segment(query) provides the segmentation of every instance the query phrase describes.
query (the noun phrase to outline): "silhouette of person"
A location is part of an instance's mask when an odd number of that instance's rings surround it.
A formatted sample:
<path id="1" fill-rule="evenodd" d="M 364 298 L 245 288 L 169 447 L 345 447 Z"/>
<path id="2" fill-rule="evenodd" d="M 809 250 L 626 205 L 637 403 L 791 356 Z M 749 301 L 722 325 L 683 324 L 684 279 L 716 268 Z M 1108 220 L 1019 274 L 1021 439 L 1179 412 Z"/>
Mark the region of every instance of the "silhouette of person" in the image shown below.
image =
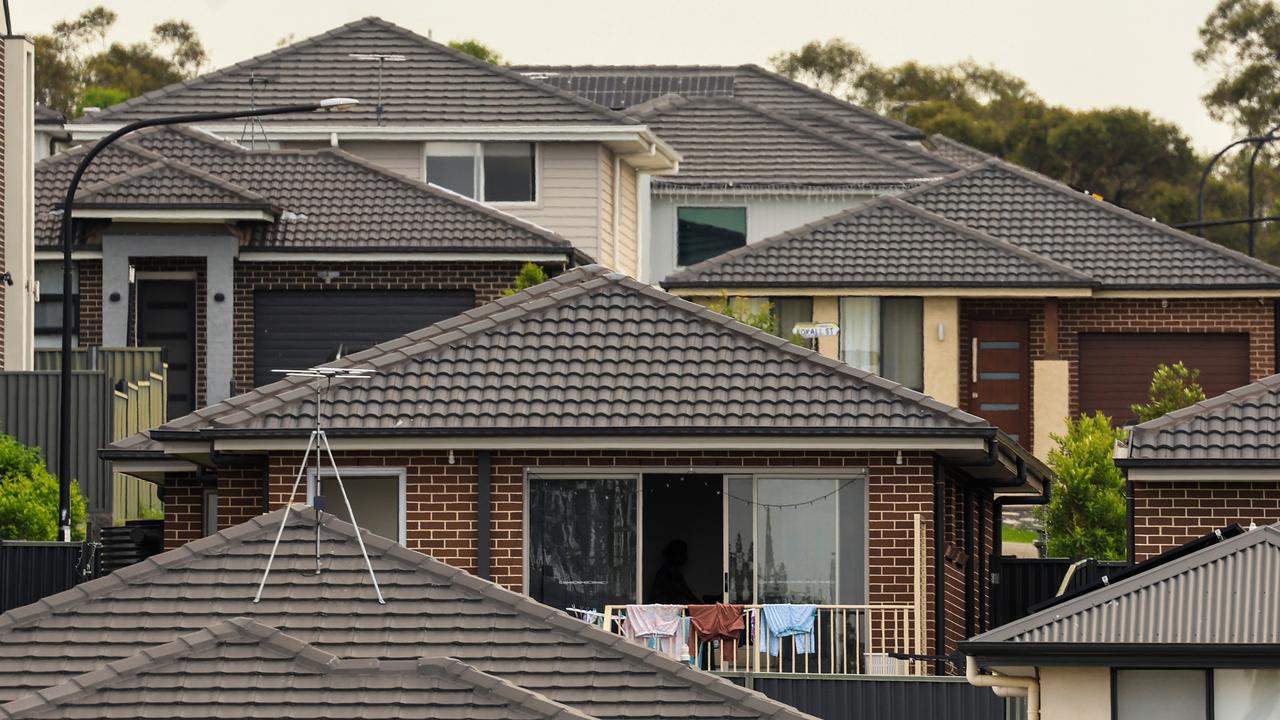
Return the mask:
<path id="1" fill-rule="evenodd" d="M 656 572 L 653 579 L 650 602 L 661 604 L 697 604 L 701 602 L 688 585 L 682 570 L 688 560 L 688 547 L 686 542 L 678 538 L 669 542 L 662 553 L 663 563 Z"/>

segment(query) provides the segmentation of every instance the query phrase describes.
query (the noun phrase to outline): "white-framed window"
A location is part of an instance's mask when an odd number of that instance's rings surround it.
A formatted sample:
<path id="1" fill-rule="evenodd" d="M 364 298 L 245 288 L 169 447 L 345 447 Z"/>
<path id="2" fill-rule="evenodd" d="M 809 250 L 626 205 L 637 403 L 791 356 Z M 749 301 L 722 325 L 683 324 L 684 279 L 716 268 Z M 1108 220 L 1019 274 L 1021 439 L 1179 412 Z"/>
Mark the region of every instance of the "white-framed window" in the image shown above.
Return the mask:
<path id="1" fill-rule="evenodd" d="M 341 479 L 359 527 L 402 544 L 406 543 L 406 471 L 402 468 L 372 467 L 339 467 Z M 325 497 L 325 511 L 349 523 L 351 519 L 332 468 L 322 468 L 318 483 L 315 468 L 308 471 L 308 502 L 312 503 L 317 495 Z"/>
<path id="2" fill-rule="evenodd" d="M 923 299 L 916 297 L 846 297 L 840 299 L 839 312 L 840 322 L 839 343 L 841 360 L 849 365 L 878 375 L 916 390 L 923 390 Z"/>
<path id="3" fill-rule="evenodd" d="M 677 206 L 676 211 L 676 266 L 681 267 L 690 266 L 745 245 L 747 241 L 747 208 L 743 206 L 712 206 Z"/>
<path id="4" fill-rule="evenodd" d="M 202 535 L 207 537 L 219 531 L 218 522 L 218 493 L 216 488 L 205 488 L 202 493 Z"/>
<path id="5" fill-rule="evenodd" d="M 71 296 L 63 292 L 62 261 L 42 261 L 35 264 L 36 278 L 39 285 L 39 296 L 35 306 L 35 347 L 61 347 L 62 318 L 68 307 L 71 314 L 73 345 L 78 345 L 79 317 L 79 309 L 80 301 L 78 283 L 78 268 L 73 265 Z"/>
<path id="6" fill-rule="evenodd" d="M 465 196 L 491 203 L 537 203 L 538 190 L 538 149 L 534 142 L 427 142 L 424 149 L 425 177 L 428 182 Z"/>

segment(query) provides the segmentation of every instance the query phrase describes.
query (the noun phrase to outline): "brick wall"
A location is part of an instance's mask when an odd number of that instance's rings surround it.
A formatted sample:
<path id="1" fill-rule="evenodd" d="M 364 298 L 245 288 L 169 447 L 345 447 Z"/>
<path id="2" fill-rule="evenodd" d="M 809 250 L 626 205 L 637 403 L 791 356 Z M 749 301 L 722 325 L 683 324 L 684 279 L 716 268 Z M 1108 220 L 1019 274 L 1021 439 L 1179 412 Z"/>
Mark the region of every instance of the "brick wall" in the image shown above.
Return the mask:
<path id="1" fill-rule="evenodd" d="M 163 502 L 165 513 L 165 549 L 172 549 L 203 537 L 203 491 L 213 485 L 199 480 L 192 475 L 169 475 L 164 482 L 163 491 Z"/>
<path id="2" fill-rule="evenodd" d="M 9 41 L 0 39 L 0 198 L 5 197 L 5 173 L 7 162 L 7 149 L 4 144 L 6 135 L 5 128 L 5 88 L 4 84 L 5 74 L 5 44 Z M 5 316 L 7 289 L 0 283 L 0 370 L 5 367 Z M 5 227 L 5 203 L 0 201 L 0 273 L 16 270 L 7 266 Z M 15 285 L 24 284 L 32 279 L 18 275 L 13 278 Z M 25 273 L 25 269 L 17 268 L 18 273 Z M 24 242 L 25 238 L 17 241 Z"/>
<path id="3" fill-rule="evenodd" d="M 101 345 L 103 341 L 102 316 L 103 290 L 102 264 L 100 260 L 77 260 L 76 265 L 80 300 L 79 319 L 79 346 Z"/>
<path id="4" fill-rule="evenodd" d="M 510 287 L 522 263 L 511 262 L 427 262 L 360 263 L 287 262 L 241 262 L 236 265 L 234 324 L 235 357 L 233 376 L 238 393 L 253 387 L 254 291 L 261 290 L 448 290 L 474 289 L 477 305 L 493 301 L 505 289 Z M 336 272 L 339 276 L 326 284 L 318 277 L 321 272 Z M 548 268 L 548 274 L 555 274 L 560 268 Z"/>
<path id="5" fill-rule="evenodd" d="M 1104 299 L 1065 299 L 1059 301 L 1059 358 L 1069 362 L 1070 392 L 1070 411 L 1073 415 L 1079 412 L 1078 382 L 1079 360 L 1078 335 L 1083 332 L 1148 333 L 1248 333 L 1250 340 L 1250 370 L 1253 380 L 1275 373 L 1275 330 L 1274 303 L 1253 298 L 1183 299 Z M 971 411 L 971 322 L 975 319 L 1025 319 L 1029 321 L 1031 361 L 1046 359 L 1043 299 L 962 299 L 960 317 L 960 394 L 962 408 Z"/>
<path id="6" fill-rule="evenodd" d="M 1280 482 L 1154 482 L 1134 481 L 1135 540 L 1137 559 L 1143 560 L 1232 523 L 1248 527 L 1251 522 L 1260 525 L 1280 522 Z"/>
<path id="7" fill-rule="evenodd" d="M 593 467 L 719 473 L 738 468 L 865 468 L 868 473 L 868 586 L 870 603 L 912 603 L 913 573 L 912 539 L 915 514 L 920 515 L 924 537 L 925 609 L 926 638 L 934 632 L 932 510 L 932 460 L 928 453 L 905 452 L 900 465 L 895 453 L 774 452 L 525 451 L 492 453 L 492 487 L 491 566 L 493 580 L 518 591 L 523 585 L 524 472 L 526 468 Z M 431 451 L 344 451 L 337 453 L 341 467 L 394 467 L 406 470 L 408 546 L 470 572 L 476 572 L 476 454 L 457 451 L 451 464 L 447 453 Z M 261 470 L 218 471 L 219 527 L 223 528 L 246 521 L 261 512 Z M 166 498 L 168 548 L 199 537 L 199 484 L 187 478 L 168 482 Z M 965 633 L 964 562 L 947 562 L 946 567 L 947 629 L 946 647 L 950 652 Z M 269 458 L 270 504 L 276 509 L 285 503 L 301 457 L 299 453 L 276 453 Z M 946 540 L 962 551 L 965 543 L 963 496 L 955 480 L 948 480 L 949 513 Z M 985 513 L 987 535 L 978 541 L 989 550 L 993 531 L 989 493 L 974 493 L 974 504 Z M 966 561 L 978 563 L 977 553 L 971 553 Z M 304 487 L 295 501 L 306 501 Z M 978 577 L 977 587 L 985 587 L 986 579 Z"/>

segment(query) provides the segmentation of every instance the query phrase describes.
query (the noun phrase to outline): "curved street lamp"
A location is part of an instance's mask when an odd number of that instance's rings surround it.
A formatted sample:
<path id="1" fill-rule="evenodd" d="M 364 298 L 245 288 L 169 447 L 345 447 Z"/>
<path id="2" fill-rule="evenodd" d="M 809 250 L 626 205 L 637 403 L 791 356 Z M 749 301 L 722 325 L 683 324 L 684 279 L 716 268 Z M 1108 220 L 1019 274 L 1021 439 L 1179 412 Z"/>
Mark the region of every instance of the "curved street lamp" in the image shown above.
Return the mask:
<path id="1" fill-rule="evenodd" d="M 1217 152 L 1208 162 L 1202 171 L 1197 190 L 1197 219 L 1195 223 L 1185 223 L 1174 226 L 1180 228 L 1193 228 L 1203 231 L 1204 227 L 1245 223 L 1249 224 L 1248 254 L 1251 258 L 1255 253 L 1257 223 L 1277 219 L 1273 217 L 1254 218 L 1255 208 L 1255 170 L 1257 159 L 1264 145 L 1280 140 L 1280 125 L 1268 130 L 1265 134 L 1241 138 L 1230 143 Z M 1248 165 L 1247 177 L 1248 187 L 1248 217 L 1236 219 L 1208 222 L 1204 221 L 1204 194 L 1208 178 L 1217 162 L 1232 149 L 1245 144 L 1252 144 L 1253 148 Z"/>
<path id="2" fill-rule="evenodd" d="M 69 184 L 62 209 L 61 230 L 63 257 L 63 288 L 72 288 L 72 259 L 73 237 L 72 208 L 77 190 L 82 178 L 92 161 L 116 140 L 133 132 L 150 127 L 215 121 L 241 118 L 323 111 L 340 111 L 349 109 L 359 104 L 358 100 L 347 98 L 329 98 L 312 103 L 235 111 L 196 113 L 140 120 L 127 124 L 101 139 L 82 158 Z M 60 536 L 63 541 L 70 541 L 71 465 L 70 461 L 71 427 L 70 410 L 72 367 L 71 319 L 69 309 L 64 302 L 61 342 L 60 406 L 58 449 L 59 471 L 59 508 L 58 513 Z"/>

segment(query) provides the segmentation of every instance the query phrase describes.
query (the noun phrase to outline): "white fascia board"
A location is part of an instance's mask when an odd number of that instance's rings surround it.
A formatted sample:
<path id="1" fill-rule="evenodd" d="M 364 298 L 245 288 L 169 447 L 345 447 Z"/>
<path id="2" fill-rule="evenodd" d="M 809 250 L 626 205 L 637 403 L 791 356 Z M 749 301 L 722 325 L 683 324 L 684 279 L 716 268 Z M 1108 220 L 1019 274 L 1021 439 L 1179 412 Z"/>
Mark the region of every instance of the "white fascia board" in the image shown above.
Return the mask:
<path id="1" fill-rule="evenodd" d="M 237 256 L 240 262 L 413 262 L 429 261 L 440 262 L 523 262 L 550 263 L 565 262 L 573 251 L 567 250 L 562 254 L 540 253 L 473 253 L 451 252 L 316 252 L 303 250 L 290 252 L 272 251 L 243 251 Z"/>
<path id="2" fill-rule="evenodd" d="M 1137 466 L 1124 468 L 1129 480 L 1136 482 L 1219 482 L 1223 483 L 1244 482 L 1280 482 L 1280 468 L 1236 467 L 1227 466 L 1194 468 L 1186 467 L 1150 467 Z"/>
<path id="3" fill-rule="evenodd" d="M 34 260 L 38 262 L 43 261 L 62 260 L 64 254 L 59 250 L 36 250 L 34 256 Z M 88 260 L 101 259 L 103 253 L 99 250 L 75 250 L 72 254 L 72 260 Z"/>
<path id="4" fill-rule="evenodd" d="M 239 220 L 272 222 L 275 218 L 271 213 L 263 210 L 241 209 L 153 209 L 78 208 L 73 210 L 73 217 L 82 218 L 108 219 L 118 222 L 171 222 L 194 223 L 220 223 Z"/>
<path id="5" fill-rule="evenodd" d="M 335 134 L 339 140 L 473 140 L 578 141 L 647 141 L 653 138 L 647 127 L 640 125 L 559 125 L 555 126 L 521 125 L 398 126 L 334 125 L 318 123 L 301 125 L 269 124 L 268 131 L 272 139 L 289 140 L 319 140 L 330 141 Z M 85 123 L 75 125 L 72 131 L 75 140 L 96 139 L 117 129 L 123 124 Z M 199 125 L 201 129 L 221 136 L 241 131 L 241 124 L 212 123 Z"/>

